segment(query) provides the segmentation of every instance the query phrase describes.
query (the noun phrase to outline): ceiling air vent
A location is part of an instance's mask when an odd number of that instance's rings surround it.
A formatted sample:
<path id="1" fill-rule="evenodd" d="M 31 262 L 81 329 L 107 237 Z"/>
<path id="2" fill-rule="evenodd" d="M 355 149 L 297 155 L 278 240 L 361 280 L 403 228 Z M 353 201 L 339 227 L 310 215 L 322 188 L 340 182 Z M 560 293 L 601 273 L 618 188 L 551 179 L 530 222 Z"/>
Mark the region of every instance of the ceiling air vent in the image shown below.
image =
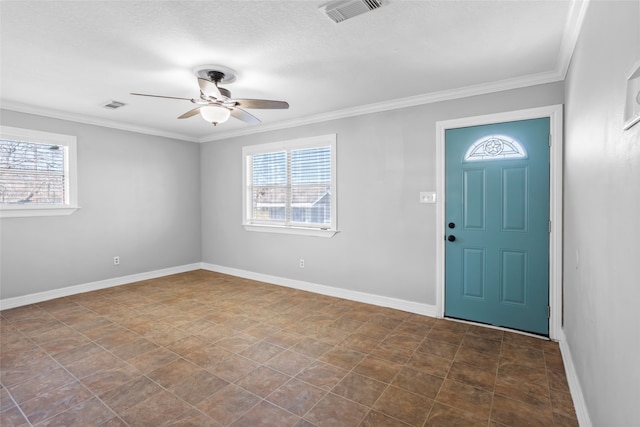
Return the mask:
<path id="1" fill-rule="evenodd" d="M 104 108 L 113 110 L 117 109 L 126 105 L 125 103 L 113 100 L 110 101 L 102 105 Z"/>
<path id="2" fill-rule="evenodd" d="M 321 7 L 329 18 L 338 23 L 354 17 L 366 12 L 374 10 L 382 6 L 383 4 L 381 0 L 341 0 L 337 1 L 331 2 Z"/>

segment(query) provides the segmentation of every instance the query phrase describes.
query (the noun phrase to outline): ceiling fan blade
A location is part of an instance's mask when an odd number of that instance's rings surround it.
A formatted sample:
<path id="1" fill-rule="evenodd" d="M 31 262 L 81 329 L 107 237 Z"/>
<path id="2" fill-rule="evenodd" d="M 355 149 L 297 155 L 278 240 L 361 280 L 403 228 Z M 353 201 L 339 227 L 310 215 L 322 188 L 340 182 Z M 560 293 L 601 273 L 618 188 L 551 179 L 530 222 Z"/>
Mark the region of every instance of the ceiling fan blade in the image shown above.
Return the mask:
<path id="1" fill-rule="evenodd" d="M 286 102 L 282 101 L 267 100 L 255 99 L 234 99 L 238 106 L 245 108 L 260 109 L 288 109 L 290 105 Z"/>
<path id="2" fill-rule="evenodd" d="M 178 119 L 184 119 L 189 118 L 195 115 L 199 114 L 200 110 L 201 107 L 197 107 L 185 113 L 178 117 Z"/>
<path id="3" fill-rule="evenodd" d="M 237 107 L 230 107 L 231 112 L 231 116 L 235 118 L 245 122 L 249 124 L 256 125 L 262 122 L 256 117 L 252 115 L 246 111 Z"/>
<path id="4" fill-rule="evenodd" d="M 153 95 L 149 94 L 134 93 L 130 93 L 131 95 L 140 96 L 152 97 L 161 98 L 171 99 L 184 100 L 191 101 L 193 102 L 191 98 L 174 97 L 168 96 Z"/>
<path id="5" fill-rule="evenodd" d="M 216 84 L 206 79 L 202 78 L 198 78 L 198 83 L 200 87 L 201 92 L 205 95 L 216 99 L 221 98 L 221 94 Z"/>

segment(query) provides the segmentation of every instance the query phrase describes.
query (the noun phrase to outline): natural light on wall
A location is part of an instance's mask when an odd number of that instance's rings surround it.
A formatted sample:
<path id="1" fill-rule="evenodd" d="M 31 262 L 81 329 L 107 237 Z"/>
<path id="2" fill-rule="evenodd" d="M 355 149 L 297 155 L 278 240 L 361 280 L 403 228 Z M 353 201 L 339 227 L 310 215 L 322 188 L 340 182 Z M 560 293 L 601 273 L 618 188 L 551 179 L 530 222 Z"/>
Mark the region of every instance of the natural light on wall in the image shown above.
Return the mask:
<path id="1" fill-rule="evenodd" d="M 0 126 L 0 217 L 67 215 L 73 213 L 77 208 L 76 147 L 76 138 L 71 136 L 4 126 Z"/>

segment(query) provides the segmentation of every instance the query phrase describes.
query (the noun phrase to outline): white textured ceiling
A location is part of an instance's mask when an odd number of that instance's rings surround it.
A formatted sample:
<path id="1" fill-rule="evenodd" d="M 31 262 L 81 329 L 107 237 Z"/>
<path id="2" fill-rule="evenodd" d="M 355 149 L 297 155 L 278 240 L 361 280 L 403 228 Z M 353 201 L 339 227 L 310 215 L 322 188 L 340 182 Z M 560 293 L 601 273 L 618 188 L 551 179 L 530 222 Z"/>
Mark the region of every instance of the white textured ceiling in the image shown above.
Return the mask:
<path id="1" fill-rule="evenodd" d="M 568 0 L 540 1 L 454 1 L 418 1 L 388 0 L 382 8 L 337 24 L 319 10 L 324 1 L 20 1 L 0 2 L 1 72 L 0 102 L 4 108 L 201 141 L 337 116 L 419 103 L 460 93 L 476 93 L 562 79 L 568 62 L 581 3 Z M 134 92 L 192 98 L 199 94 L 193 69 L 202 64 L 220 64 L 238 71 L 237 81 L 226 86 L 236 98 L 263 98 L 289 101 L 290 110 L 248 110 L 264 122 L 255 128 L 233 118 L 215 128 L 197 116 L 182 121 L 175 118 L 193 107 L 190 102 L 130 96 Z M 109 100 L 125 101 L 126 107 L 113 111 L 100 107 Z"/>

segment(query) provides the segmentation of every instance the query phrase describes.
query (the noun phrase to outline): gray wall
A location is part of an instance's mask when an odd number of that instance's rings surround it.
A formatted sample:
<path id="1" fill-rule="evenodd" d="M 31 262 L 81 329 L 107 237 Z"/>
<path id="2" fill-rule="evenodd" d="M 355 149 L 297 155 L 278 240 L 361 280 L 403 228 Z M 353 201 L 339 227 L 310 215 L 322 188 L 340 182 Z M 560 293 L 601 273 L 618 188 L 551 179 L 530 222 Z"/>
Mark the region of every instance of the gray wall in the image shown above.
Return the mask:
<path id="1" fill-rule="evenodd" d="M 204 143 L 201 150 L 202 190 L 202 256 L 203 262 L 291 279 L 434 305 L 436 301 L 436 205 L 419 204 L 419 192 L 436 190 L 435 121 L 564 103 L 563 83 L 545 85 L 337 120 L 271 132 Z M 243 146 L 324 134 L 337 133 L 337 150 L 338 234 L 330 239 L 244 231 L 242 224 L 242 159 L 241 150 Z M 298 263 L 299 258 L 305 258 L 305 268 L 300 270 Z"/>
<path id="2" fill-rule="evenodd" d="M 199 146 L 193 143 L 2 110 L 1 125 L 10 126 L 77 136 L 79 203 L 81 208 L 70 216 L 7 218 L 0 220 L 0 298 L 5 299 L 96 281 L 193 263 L 200 261 L 200 181 Z M 120 266 L 114 266 L 112 258 L 120 256 Z"/>
<path id="3" fill-rule="evenodd" d="M 595 2 L 591 1 L 566 81 L 565 166 L 565 236 L 564 242 L 565 332 L 593 426 L 623 426 L 640 425 L 640 366 L 638 359 L 640 344 L 638 305 L 640 298 L 640 283 L 638 263 L 640 258 L 640 124 L 625 133 L 622 129 L 625 94 L 625 80 L 635 61 L 640 60 L 640 1 L 614 2 Z"/>

